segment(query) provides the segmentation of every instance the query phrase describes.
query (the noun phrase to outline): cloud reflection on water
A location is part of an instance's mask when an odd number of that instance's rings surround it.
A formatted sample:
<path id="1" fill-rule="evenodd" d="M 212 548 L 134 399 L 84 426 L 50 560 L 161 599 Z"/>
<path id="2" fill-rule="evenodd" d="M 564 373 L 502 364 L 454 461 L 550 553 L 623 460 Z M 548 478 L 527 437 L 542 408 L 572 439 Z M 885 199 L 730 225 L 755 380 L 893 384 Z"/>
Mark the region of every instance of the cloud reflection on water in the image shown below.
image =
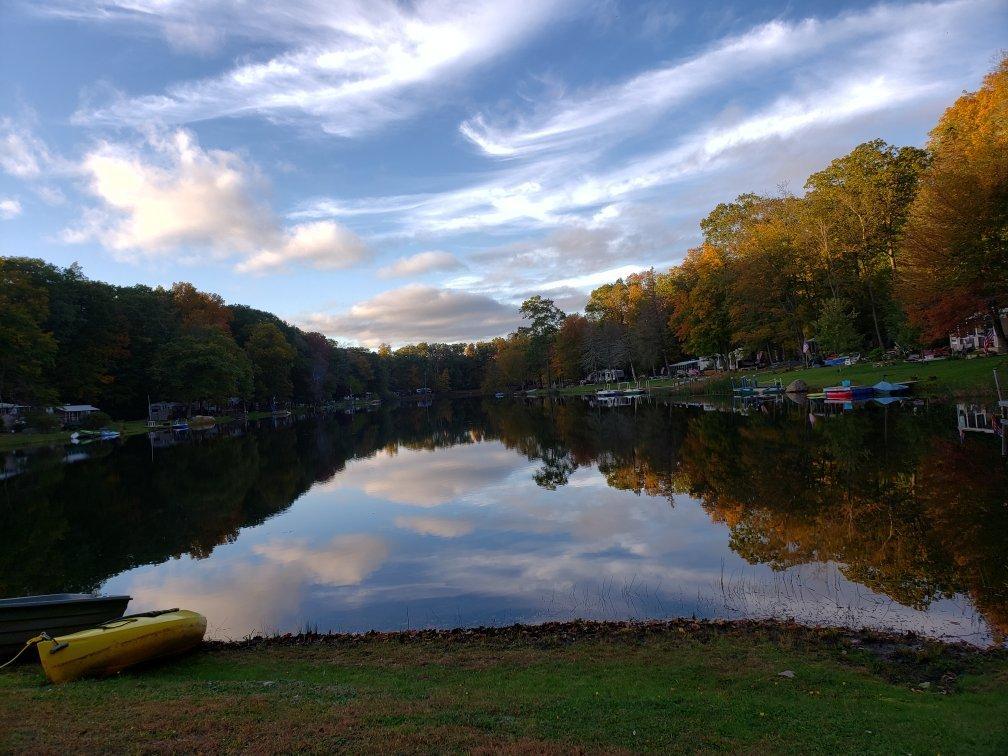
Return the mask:
<path id="1" fill-rule="evenodd" d="M 105 589 L 129 590 L 141 607 L 170 604 L 196 607 L 211 616 L 211 632 L 219 637 L 237 637 L 256 632 L 297 630 L 304 626 L 355 630 L 422 624 L 454 624 L 463 607 L 480 622 L 534 621 L 547 619 L 673 616 L 793 616 L 820 623 L 854 621 L 956 635 L 970 622 L 954 604 L 938 602 L 927 613 L 909 609 L 846 580 L 833 564 L 804 565 L 779 575 L 766 566 L 746 564 L 728 545 L 728 526 L 712 520 L 695 499 L 677 495 L 674 507 L 665 499 L 609 488 L 596 468 L 578 468 L 566 487 L 553 491 L 534 485 L 534 464 L 494 441 L 421 451 L 385 451 L 352 464 L 332 481 L 314 487 L 288 511 L 249 531 L 207 559 L 178 561 L 133 571 L 111 581 Z M 411 515 L 415 506 L 439 508 L 437 517 Z M 350 527 L 371 532 L 342 532 Z"/>

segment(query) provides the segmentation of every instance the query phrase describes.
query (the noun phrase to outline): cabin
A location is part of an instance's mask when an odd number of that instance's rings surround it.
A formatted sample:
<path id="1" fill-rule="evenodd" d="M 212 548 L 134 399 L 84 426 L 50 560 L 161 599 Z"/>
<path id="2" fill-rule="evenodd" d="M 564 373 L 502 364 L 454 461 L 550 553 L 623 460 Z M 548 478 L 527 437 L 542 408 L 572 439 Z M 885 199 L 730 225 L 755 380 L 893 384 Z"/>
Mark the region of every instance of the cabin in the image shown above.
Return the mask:
<path id="1" fill-rule="evenodd" d="M 669 373 L 674 376 L 677 375 L 696 375 L 714 366 L 720 369 L 720 355 L 713 357 L 700 357 L 675 363 L 669 366 Z"/>
<path id="2" fill-rule="evenodd" d="M 30 410 L 30 406 L 11 403 L 0 403 L 0 430 L 6 430 L 15 426 L 22 417 Z"/>
<path id="3" fill-rule="evenodd" d="M 0 416 L 5 416 L 18 417 L 27 413 L 30 408 L 28 405 L 23 405 L 12 403 L 0 402 Z"/>
<path id="4" fill-rule="evenodd" d="M 1004 346 L 1001 342 L 988 314 L 984 313 L 976 313 L 965 321 L 949 334 L 949 347 L 953 354 L 963 355 L 975 352 L 1003 351 Z M 1008 308 L 1000 311 L 1000 318 L 1003 329 L 1008 333 Z"/>
<path id="5" fill-rule="evenodd" d="M 99 408 L 85 404 L 79 405 L 64 405 L 55 407 L 55 412 L 64 424 L 72 424 L 77 423 L 86 416 L 96 412 L 100 412 Z"/>
<path id="6" fill-rule="evenodd" d="M 148 420 L 158 422 L 169 422 L 172 420 L 184 417 L 186 410 L 186 405 L 178 402 L 156 402 L 148 405 Z"/>
<path id="7" fill-rule="evenodd" d="M 952 352 L 956 354 L 965 354 L 990 350 L 998 350 L 1000 341 L 994 328 L 977 325 L 970 327 L 959 327 L 956 332 L 949 334 L 949 345 Z"/>

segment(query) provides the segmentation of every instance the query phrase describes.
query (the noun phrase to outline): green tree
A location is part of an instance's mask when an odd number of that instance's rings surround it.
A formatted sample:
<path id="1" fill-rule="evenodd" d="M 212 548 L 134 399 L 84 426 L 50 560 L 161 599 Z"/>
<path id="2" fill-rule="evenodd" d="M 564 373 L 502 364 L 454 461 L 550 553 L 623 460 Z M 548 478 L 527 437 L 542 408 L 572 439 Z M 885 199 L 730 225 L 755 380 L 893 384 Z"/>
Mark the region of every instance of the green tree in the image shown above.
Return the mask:
<path id="1" fill-rule="evenodd" d="M 550 357 L 550 350 L 553 340 L 566 316 L 551 300 L 535 295 L 522 303 L 519 311 L 524 320 L 530 321 L 530 325 L 521 327 L 518 332 L 529 336 L 530 362 L 535 371 L 545 370 L 545 382 L 547 386 L 551 384 Z"/>
<path id="2" fill-rule="evenodd" d="M 0 401 L 44 401 L 52 398 L 53 392 L 46 379 L 53 366 L 57 346 L 52 334 L 43 329 L 49 313 L 47 289 L 33 283 L 23 272 L 10 266 L 6 258 L 0 258 Z"/>
<path id="3" fill-rule="evenodd" d="M 573 314 L 566 317 L 555 338 L 551 359 L 553 372 L 559 379 L 567 381 L 575 381 L 582 375 L 581 368 L 585 337 L 589 324 L 584 316 L 577 314 Z"/>
<path id="4" fill-rule="evenodd" d="M 257 402 L 264 403 L 277 399 L 286 401 L 290 399 L 293 389 L 291 370 L 296 353 L 277 326 L 269 322 L 264 322 L 253 326 L 249 332 L 244 349 L 252 368 L 254 398 Z"/>
<path id="5" fill-rule="evenodd" d="M 226 399 L 233 396 L 247 397 L 252 394 L 252 368 L 248 358 L 230 336 L 217 329 L 210 329 L 199 333 L 182 335 L 168 342 L 159 350 L 153 366 L 153 375 L 164 397 L 191 403 L 201 401 Z"/>
<path id="6" fill-rule="evenodd" d="M 855 316 L 850 302 L 842 298 L 831 298 L 824 302 L 821 311 L 820 316 L 816 323 L 818 340 L 821 347 L 826 353 L 841 353 L 857 349 L 860 345 L 861 339 L 859 334 L 853 323 Z"/>
<path id="7" fill-rule="evenodd" d="M 850 297 L 870 315 L 870 329 L 879 347 L 886 347 L 882 330 L 882 318 L 892 297 L 894 276 L 899 268 L 898 253 L 909 207 L 916 191 L 918 179 L 927 162 L 927 154 L 922 150 L 911 147 L 896 148 L 880 139 L 859 145 L 848 154 L 834 160 L 824 169 L 810 176 L 806 183 L 807 200 L 827 221 L 840 255 L 844 289 L 840 295 Z"/>

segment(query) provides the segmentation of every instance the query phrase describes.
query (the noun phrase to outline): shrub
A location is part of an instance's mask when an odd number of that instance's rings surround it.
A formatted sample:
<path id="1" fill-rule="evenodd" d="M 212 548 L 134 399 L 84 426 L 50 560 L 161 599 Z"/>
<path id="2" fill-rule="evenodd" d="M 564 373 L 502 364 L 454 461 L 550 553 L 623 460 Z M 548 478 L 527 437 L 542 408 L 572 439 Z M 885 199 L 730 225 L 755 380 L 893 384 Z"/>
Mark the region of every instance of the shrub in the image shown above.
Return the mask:
<path id="1" fill-rule="evenodd" d="M 35 411 L 25 415 L 25 428 L 35 430 L 36 432 L 45 433 L 57 431 L 60 427 L 60 420 L 56 415 L 40 411 Z"/>
<path id="2" fill-rule="evenodd" d="M 113 421 L 110 415 L 101 411 L 88 414 L 82 417 L 78 423 L 81 428 L 89 430 L 96 430 L 111 425 Z"/>

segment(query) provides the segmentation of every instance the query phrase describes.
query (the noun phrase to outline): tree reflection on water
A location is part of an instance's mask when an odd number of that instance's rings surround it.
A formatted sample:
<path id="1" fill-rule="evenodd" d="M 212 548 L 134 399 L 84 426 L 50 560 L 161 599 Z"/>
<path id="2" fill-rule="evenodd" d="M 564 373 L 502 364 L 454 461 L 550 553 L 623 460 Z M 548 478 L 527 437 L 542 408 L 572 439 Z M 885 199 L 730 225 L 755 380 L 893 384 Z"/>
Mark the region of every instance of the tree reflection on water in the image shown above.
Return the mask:
<path id="1" fill-rule="evenodd" d="M 404 449 L 428 450 L 496 440 L 535 463 L 534 480 L 542 489 L 561 490 L 580 468 L 595 467 L 611 488 L 667 499 L 671 507 L 684 495 L 698 500 L 710 519 L 729 527 L 731 548 L 747 561 L 781 570 L 809 563 L 836 563 L 845 578 L 910 607 L 923 609 L 936 600 L 965 594 L 986 620 L 997 639 L 1008 635 L 1008 473 L 995 439 L 958 439 L 952 408 L 868 410 L 829 417 L 811 426 L 803 408 L 794 406 L 744 416 L 650 401 L 623 408 L 594 408 L 577 399 L 554 402 L 436 402 L 432 407 L 385 409 L 376 413 L 314 417 L 277 428 L 252 425 L 154 450 L 143 437 L 117 446 L 92 444 L 83 463 L 66 464 L 64 450 L 41 450 L 9 460 L 5 469 L 17 471 L 0 484 L 0 530 L 8 535 L 0 552 L 0 595 L 97 589 L 110 575 L 184 555 L 203 558 L 247 529 L 283 511 L 314 486 L 339 476 L 348 461 Z M 423 532 L 470 533 L 473 526 L 431 517 L 398 518 Z"/>

